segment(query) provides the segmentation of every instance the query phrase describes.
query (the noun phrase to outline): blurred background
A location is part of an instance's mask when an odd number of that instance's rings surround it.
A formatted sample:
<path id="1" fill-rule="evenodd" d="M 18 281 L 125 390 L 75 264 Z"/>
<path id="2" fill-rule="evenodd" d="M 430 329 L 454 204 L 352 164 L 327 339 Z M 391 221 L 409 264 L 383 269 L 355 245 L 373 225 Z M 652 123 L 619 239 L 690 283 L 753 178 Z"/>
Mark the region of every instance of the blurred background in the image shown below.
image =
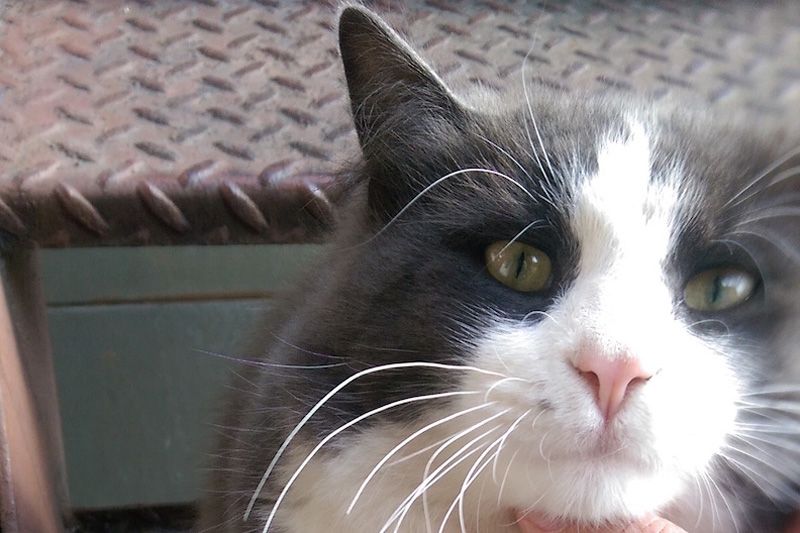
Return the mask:
<path id="1" fill-rule="evenodd" d="M 40 256 L 59 399 L 70 501 L 84 530 L 108 531 L 165 531 L 189 528 L 192 515 L 190 505 L 200 495 L 207 456 L 218 428 L 213 423 L 231 372 L 240 366 L 219 356 L 256 357 L 245 337 L 259 326 L 275 292 L 286 288 L 303 268 L 304 263 L 322 250 L 318 245 L 231 246 L 223 247 L 143 247 L 139 248 L 46 250 Z"/>

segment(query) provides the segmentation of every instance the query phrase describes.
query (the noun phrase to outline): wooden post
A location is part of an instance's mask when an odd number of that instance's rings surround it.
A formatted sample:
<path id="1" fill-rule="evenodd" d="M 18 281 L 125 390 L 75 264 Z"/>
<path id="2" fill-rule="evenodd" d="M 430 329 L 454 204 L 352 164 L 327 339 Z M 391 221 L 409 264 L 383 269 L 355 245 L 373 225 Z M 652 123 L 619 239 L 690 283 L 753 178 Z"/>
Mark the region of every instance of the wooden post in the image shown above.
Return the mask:
<path id="1" fill-rule="evenodd" d="M 60 418 L 49 336 L 46 321 L 45 306 L 35 249 L 14 249 L 3 258 L 2 281 L 0 285 L 0 512 L 0 529 L 6 533 L 47 533 L 63 531 L 68 507 Z"/>

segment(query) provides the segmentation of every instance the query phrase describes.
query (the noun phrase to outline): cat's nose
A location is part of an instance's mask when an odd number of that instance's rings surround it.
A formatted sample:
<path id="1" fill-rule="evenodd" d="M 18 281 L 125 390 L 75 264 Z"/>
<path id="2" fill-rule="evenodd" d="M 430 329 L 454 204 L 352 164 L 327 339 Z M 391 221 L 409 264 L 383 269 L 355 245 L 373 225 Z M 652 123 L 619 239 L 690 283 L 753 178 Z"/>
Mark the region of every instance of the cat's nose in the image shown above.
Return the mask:
<path id="1" fill-rule="evenodd" d="M 581 376 L 590 386 L 593 390 L 598 407 L 606 422 L 611 421 L 620 409 L 630 388 L 649 379 L 653 374 L 644 370 L 637 358 L 624 357 L 610 358 L 600 350 L 582 350 L 575 364 L 576 368 Z"/>

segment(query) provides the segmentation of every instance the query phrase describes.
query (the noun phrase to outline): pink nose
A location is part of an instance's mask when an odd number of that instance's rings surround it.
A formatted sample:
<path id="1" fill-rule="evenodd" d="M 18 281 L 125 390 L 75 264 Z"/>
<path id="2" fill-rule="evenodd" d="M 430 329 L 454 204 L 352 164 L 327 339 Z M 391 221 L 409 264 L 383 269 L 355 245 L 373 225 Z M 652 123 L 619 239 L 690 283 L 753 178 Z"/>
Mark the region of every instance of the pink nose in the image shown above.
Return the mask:
<path id="1" fill-rule="evenodd" d="M 593 389 L 599 409 L 607 422 L 611 420 L 621 408 L 627 392 L 631 386 L 648 380 L 653 375 L 643 370 L 638 360 L 634 358 L 621 358 L 611 359 L 599 350 L 593 349 L 586 349 L 581 352 L 575 365 L 580 374 Z"/>

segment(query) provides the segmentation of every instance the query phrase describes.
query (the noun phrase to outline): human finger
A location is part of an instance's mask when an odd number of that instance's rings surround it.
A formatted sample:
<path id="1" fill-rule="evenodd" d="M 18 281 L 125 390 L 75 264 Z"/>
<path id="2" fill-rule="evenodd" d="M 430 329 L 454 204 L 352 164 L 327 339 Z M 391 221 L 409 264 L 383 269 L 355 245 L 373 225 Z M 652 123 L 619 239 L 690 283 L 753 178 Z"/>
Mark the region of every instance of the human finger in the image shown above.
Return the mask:
<path id="1" fill-rule="evenodd" d="M 606 526 L 590 527 L 567 522 L 562 520 L 555 520 L 538 514 L 529 514 L 523 517 L 519 517 L 518 526 L 520 533 L 687 533 L 674 524 L 662 518 L 654 516 L 646 517 L 621 528 L 617 526 Z M 800 533 L 793 531 L 789 533 Z"/>

